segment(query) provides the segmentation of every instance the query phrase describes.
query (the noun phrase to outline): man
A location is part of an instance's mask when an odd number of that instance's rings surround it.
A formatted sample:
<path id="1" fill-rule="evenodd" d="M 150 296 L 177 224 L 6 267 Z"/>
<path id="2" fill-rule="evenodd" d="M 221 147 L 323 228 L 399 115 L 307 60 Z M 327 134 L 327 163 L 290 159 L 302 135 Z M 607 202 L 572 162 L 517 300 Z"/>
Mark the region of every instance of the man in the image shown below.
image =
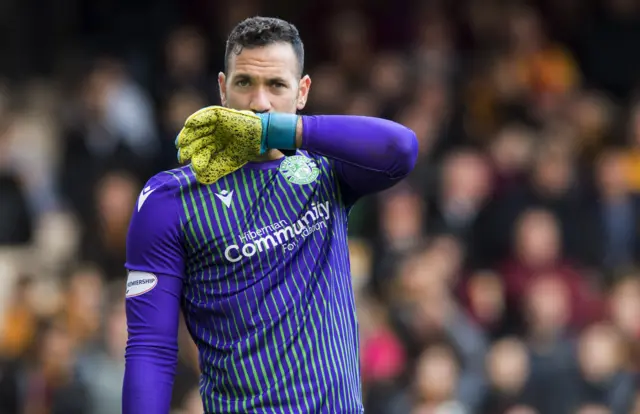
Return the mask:
<path id="1" fill-rule="evenodd" d="M 194 164 L 156 175 L 145 185 L 133 214 L 127 242 L 127 313 L 129 333 L 123 395 L 123 414 L 168 414 L 176 360 L 179 311 L 183 311 L 191 336 L 199 348 L 201 368 L 200 390 L 206 413 L 363 413 L 359 369 L 357 321 L 350 275 L 347 239 L 347 220 L 350 209 L 359 197 L 391 187 L 412 170 L 417 154 L 417 140 L 412 130 L 383 119 L 348 116 L 295 116 L 305 106 L 312 81 L 303 75 L 303 46 L 296 27 L 279 19 L 257 17 L 245 20 L 233 29 L 227 43 L 225 72 L 218 76 L 223 107 L 295 118 L 290 131 L 296 145 L 293 152 L 272 149 L 209 185 L 199 183 Z M 237 111 L 229 111 L 232 123 Z"/>

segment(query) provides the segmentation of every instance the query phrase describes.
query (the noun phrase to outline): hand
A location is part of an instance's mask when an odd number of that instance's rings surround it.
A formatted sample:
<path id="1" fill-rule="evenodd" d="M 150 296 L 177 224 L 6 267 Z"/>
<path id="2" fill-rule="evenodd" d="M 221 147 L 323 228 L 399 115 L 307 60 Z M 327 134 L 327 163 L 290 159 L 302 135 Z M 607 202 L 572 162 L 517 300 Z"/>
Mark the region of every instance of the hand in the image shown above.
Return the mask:
<path id="1" fill-rule="evenodd" d="M 210 106 L 197 111 L 186 120 L 185 125 L 176 138 L 176 146 L 178 150 L 178 161 L 182 163 L 191 162 L 198 181 L 204 184 L 214 183 L 222 177 L 239 169 L 249 161 L 266 151 L 265 138 L 263 132 L 263 123 L 266 117 L 257 115 L 250 111 L 240 111 L 218 106 Z"/>

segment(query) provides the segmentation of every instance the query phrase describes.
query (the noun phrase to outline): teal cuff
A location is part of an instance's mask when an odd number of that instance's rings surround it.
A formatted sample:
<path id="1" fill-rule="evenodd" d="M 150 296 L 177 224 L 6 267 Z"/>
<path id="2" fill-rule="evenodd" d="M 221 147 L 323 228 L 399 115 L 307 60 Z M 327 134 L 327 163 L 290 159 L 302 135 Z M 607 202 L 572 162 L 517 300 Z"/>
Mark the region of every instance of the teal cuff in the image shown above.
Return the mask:
<path id="1" fill-rule="evenodd" d="M 261 117 L 262 123 L 262 131 L 261 154 L 269 149 L 296 150 L 296 132 L 298 119 L 298 115 L 294 114 L 278 113 L 268 113 L 266 114 L 257 114 Z"/>

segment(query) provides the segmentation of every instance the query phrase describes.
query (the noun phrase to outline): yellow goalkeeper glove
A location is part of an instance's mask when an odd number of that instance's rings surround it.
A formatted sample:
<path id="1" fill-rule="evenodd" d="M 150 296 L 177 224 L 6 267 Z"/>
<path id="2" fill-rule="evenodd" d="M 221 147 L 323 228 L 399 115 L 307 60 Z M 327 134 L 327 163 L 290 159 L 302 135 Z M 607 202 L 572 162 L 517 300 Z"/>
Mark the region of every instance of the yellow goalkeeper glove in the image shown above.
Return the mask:
<path id="1" fill-rule="evenodd" d="M 251 160 L 273 148 L 288 150 L 295 149 L 295 141 L 298 116 L 294 114 L 273 113 L 257 114 L 250 111 L 240 111 L 218 106 L 210 106 L 197 111 L 186 120 L 185 125 L 178 135 L 175 143 L 178 150 L 178 162 L 183 163 L 191 162 L 198 181 L 204 184 L 214 183 L 222 177 L 237 170 Z"/>

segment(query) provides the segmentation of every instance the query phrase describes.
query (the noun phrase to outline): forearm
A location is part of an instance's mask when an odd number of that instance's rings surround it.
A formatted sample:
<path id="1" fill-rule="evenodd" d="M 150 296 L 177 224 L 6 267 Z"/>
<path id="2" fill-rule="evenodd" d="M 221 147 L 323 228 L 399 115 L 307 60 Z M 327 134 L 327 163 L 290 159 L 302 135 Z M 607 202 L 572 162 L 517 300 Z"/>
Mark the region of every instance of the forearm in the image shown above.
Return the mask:
<path id="1" fill-rule="evenodd" d="M 298 122 L 296 133 L 296 143 L 297 147 L 340 161 L 359 166 L 366 169 L 384 172 L 391 176 L 400 177 L 406 175 L 413 167 L 417 153 L 417 141 L 413 131 L 397 123 L 387 120 L 372 117 L 328 115 L 329 116 L 301 116 Z"/>
<path id="2" fill-rule="evenodd" d="M 296 147 L 330 158 L 336 162 L 336 170 L 345 183 L 352 190 L 362 194 L 378 191 L 390 187 L 410 173 L 416 162 L 418 145 L 415 134 L 412 130 L 392 121 L 372 117 L 332 115 L 328 116 L 303 116 L 299 118 L 296 133 Z"/>
<path id="3" fill-rule="evenodd" d="M 133 352 L 137 355 L 127 358 L 123 387 L 122 414 L 146 413 L 153 414 L 168 414 L 170 410 L 173 382 L 176 366 L 175 359 L 168 350 L 163 350 L 147 345 L 143 345 Z"/>
<path id="4" fill-rule="evenodd" d="M 126 363 L 123 389 L 122 414 L 168 414 L 170 410 L 171 398 L 177 363 L 178 346 L 177 341 L 179 306 L 180 279 L 169 276 L 160 276 L 158 285 L 153 290 L 137 297 L 127 298 L 126 310 L 129 335 L 125 358 Z"/>

